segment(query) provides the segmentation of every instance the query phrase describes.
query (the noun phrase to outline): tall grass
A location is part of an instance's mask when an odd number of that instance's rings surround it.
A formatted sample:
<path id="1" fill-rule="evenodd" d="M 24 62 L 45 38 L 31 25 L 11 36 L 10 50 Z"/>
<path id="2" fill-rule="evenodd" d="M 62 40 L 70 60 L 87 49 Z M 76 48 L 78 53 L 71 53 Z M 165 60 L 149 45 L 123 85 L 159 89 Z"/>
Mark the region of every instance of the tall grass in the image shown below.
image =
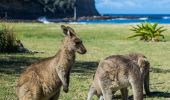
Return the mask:
<path id="1" fill-rule="evenodd" d="M 134 38 L 126 40 L 126 37 L 132 33 L 129 29 L 131 25 L 127 24 L 89 24 L 87 25 L 68 25 L 74 28 L 78 36 L 81 37 L 87 49 L 87 54 L 83 55 L 76 55 L 76 63 L 73 67 L 71 74 L 71 77 L 69 91 L 67 94 L 62 91 L 60 96 L 60 100 L 85 100 L 87 96 L 88 90 L 92 82 L 94 73 L 95 73 L 98 61 L 103 59 L 108 56 L 115 54 L 126 54 L 130 52 L 139 52 L 145 54 L 149 60 L 151 64 L 151 83 L 150 81 L 151 92 L 157 91 L 162 93 L 156 95 L 158 96 L 148 97 L 144 98 L 147 100 L 168 100 L 168 96 L 170 95 L 170 82 L 169 78 L 170 74 L 170 61 L 169 63 L 170 55 L 170 30 L 167 30 L 164 35 L 165 35 L 167 42 L 147 42 L 139 41 Z M 25 46 L 32 50 L 39 51 L 43 51 L 46 53 L 38 53 L 33 55 L 29 54 L 0 54 L 0 100 L 17 100 L 15 94 L 15 86 L 18 78 L 20 74 L 26 67 L 32 63 L 37 60 L 55 55 L 59 49 L 61 45 L 61 40 L 63 39 L 62 32 L 60 28 L 61 23 L 57 24 L 52 24 L 30 23 L 10 23 L 12 26 L 16 26 L 14 31 L 19 37 L 22 41 Z M 170 25 L 161 25 L 168 29 L 170 29 Z M 121 94 L 118 92 L 117 95 Z M 97 100 L 96 98 L 93 100 Z"/>
<path id="2" fill-rule="evenodd" d="M 16 48 L 16 44 L 17 46 L 16 41 L 16 35 L 13 30 L 13 27 L 7 24 L 2 24 L 2 26 L 0 30 L 0 52 L 11 52 L 15 50 Z"/>

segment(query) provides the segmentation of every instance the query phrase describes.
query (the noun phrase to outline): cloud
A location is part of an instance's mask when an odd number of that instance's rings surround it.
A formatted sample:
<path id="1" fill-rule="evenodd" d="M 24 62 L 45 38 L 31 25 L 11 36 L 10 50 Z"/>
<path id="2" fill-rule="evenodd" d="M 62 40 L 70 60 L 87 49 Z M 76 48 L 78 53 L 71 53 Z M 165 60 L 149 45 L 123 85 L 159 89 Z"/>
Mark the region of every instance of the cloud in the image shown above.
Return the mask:
<path id="1" fill-rule="evenodd" d="M 124 1 L 124 6 L 135 7 L 139 5 L 135 2 L 131 1 Z"/>
<path id="2" fill-rule="evenodd" d="M 127 7 L 133 7 L 137 5 L 136 3 L 130 0 L 100 0 L 97 2 L 97 6 L 101 7 L 99 6 L 108 7 L 114 8 L 112 7 L 117 8 L 121 8 L 126 6 Z"/>
<path id="3" fill-rule="evenodd" d="M 112 7 L 113 6 L 118 7 L 122 7 L 122 3 L 118 2 L 110 2 L 110 0 L 101 0 L 101 2 L 97 4 L 97 6 L 102 7 Z"/>
<path id="4" fill-rule="evenodd" d="M 104 13 L 111 13 L 118 12 L 119 13 L 128 12 L 126 13 L 130 12 L 134 13 L 138 12 L 143 13 L 147 12 L 145 13 L 154 12 L 152 13 L 157 12 L 162 12 L 160 11 L 170 13 L 170 0 L 96 0 L 96 6 L 99 11 L 99 12 Z"/>

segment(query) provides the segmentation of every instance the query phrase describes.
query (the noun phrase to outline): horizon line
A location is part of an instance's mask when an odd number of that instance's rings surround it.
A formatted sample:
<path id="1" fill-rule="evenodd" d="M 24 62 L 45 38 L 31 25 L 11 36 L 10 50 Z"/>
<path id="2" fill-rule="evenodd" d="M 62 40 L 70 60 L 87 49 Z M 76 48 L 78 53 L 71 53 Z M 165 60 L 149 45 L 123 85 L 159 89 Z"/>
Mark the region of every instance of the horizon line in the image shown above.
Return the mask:
<path id="1" fill-rule="evenodd" d="M 170 13 L 100 13 L 100 15 L 113 14 L 111 15 L 116 14 L 122 14 L 126 15 L 131 14 L 136 14 L 136 15 L 140 14 L 147 15 L 152 15 L 150 14 L 155 15 L 170 15 Z"/>

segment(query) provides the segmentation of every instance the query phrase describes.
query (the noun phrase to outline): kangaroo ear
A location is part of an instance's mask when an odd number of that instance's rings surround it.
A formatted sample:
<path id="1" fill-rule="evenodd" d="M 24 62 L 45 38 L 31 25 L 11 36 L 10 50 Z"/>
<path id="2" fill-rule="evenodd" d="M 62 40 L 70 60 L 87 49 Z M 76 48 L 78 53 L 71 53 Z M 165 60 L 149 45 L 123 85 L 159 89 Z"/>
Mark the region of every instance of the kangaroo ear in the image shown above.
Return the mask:
<path id="1" fill-rule="evenodd" d="M 74 35 L 75 33 L 74 29 L 68 26 L 67 27 L 68 31 L 69 29 Z"/>
<path id="2" fill-rule="evenodd" d="M 63 25 L 61 25 L 61 27 L 65 36 L 73 36 L 74 34 L 74 30 L 70 27 L 67 26 L 67 27 Z"/>
<path id="3" fill-rule="evenodd" d="M 67 26 L 68 32 L 69 32 L 69 36 L 75 36 L 76 35 L 75 32 L 71 27 Z"/>
<path id="4" fill-rule="evenodd" d="M 61 29 L 62 29 L 65 36 L 69 35 L 68 34 L 68 30 L 66 26 L 62 25 L 61 24 Z"/>

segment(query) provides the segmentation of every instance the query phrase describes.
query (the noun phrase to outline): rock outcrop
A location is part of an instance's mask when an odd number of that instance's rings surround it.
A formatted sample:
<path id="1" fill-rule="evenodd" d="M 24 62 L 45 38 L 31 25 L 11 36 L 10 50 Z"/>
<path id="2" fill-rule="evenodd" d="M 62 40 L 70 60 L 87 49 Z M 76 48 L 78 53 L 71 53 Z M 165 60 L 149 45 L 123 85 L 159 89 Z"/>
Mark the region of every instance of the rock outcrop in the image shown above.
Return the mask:
<path id="1" fill-rule="evenodd" d="M 58 18 L 69 17 L 73 17 L 74 13 L 74 8 L 76 5 L 77 11 L 77 15 L 78 17 L 85 16 L 90 16 L 99 15 L 99 14 L 95 7 L 95 0 L 0 0 L 0 18 L 17 19 L 37 19 L 38 17 L 45 16 L 51 18 Z"/>
<path id="2" fill-rule="evenodd" d="M 76 5 L 77 3 L 77 15 L 80 16 L 90 16 L 99 15 L 99 14 L 95 7 L 95 0 L 77 0 Z"/>

